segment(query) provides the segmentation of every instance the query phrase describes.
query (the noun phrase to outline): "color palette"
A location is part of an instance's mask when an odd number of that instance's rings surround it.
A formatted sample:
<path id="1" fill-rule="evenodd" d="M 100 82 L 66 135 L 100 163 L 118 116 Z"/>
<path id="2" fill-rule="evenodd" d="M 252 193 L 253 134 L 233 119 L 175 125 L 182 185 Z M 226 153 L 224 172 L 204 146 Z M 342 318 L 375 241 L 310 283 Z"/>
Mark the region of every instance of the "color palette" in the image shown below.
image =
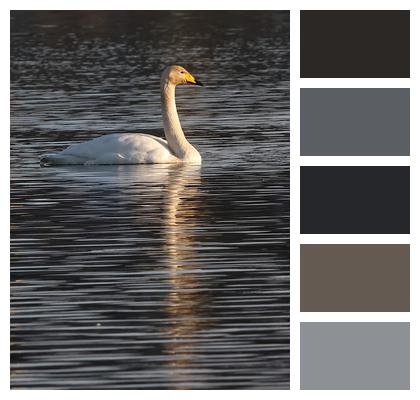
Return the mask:
<path id="1" fill-rule="evenodd" d="M 308 89 L 301 89 L 300 98 L 300 109 L 301 155 L 306 156 L 408 156 L 410 152 L 410 90 L 406 88 L 312 88 Z"/>
<path id="2" fill-rule="evenodd" d="M 300 74 L 302 78 L 408 78 L 410 74 L 410 13 L 406 10 L 303 10 L 300 16 L 300 44 L 301 48 L 300 65 Z"/>
<path id="3" fill-rule="evenodd" d="M 410 249 L 408 245 L 400 244 L 305 244 L 300 246 L 300 306 L 302 312 L 406 312 L 410 311 Z"/>
<path id="4" fill-rule="evenodd" d="M 409 389 L 410 338 L 409 323 L 394 323 L 381 322 L 371 323 L 343 322 L 319 323 L 313 322 L 309 323 L 301 323 L 301 389 L 397 389 Z"/>
<path id="5" fill-rule="evenodd" d="M 308 157 L 300 168 L 300 233 L 305 239 L 300 245 L 300 308 L 302 321 L 300 325 L 300 389 L 410 389 L 410 324 L 395 313 L 410 313 L 410 244 L 400 237 L 410 232 L 410 87 L 396 87 L 395 80 L 377 81 L 370 88 L 368 78 L 410 78 L 410 10 L 302 10 L 300 14 L 300 78 L 314 78 L 309 87 L 300 87 L 300 156 Z M 347 79 L 331 80 L 327 78 L 363 78 L 356 81 Z M 351 312 L 351 321 L 337 323 L 346 319 Z M 334 165 L 339 157 L 342 165 Z"/>

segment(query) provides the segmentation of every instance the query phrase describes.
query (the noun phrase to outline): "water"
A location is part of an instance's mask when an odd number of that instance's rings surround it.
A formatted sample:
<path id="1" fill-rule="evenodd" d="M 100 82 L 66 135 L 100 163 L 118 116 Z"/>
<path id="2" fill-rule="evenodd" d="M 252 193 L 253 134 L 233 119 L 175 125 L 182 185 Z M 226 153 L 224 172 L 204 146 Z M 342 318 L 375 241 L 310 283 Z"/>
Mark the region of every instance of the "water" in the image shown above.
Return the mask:
<path id="1" fill-rule="evenodd" d="M 285 389 L 289 387 L 289 61 L 288 12 L 160 12 L 12 12 L 11 47 L 11 388 L 25 389 Z M 38 161 L 40 155 L 104 133 L 138 131 L 162 135 L 159 101 L 159 76 L 164 66 L 176 62 L 190 69 L 206 86 L 177 88 L 177 105 L 187 138 L 202 152 L 203 167 L 142 165 L 40 168 Z"/>

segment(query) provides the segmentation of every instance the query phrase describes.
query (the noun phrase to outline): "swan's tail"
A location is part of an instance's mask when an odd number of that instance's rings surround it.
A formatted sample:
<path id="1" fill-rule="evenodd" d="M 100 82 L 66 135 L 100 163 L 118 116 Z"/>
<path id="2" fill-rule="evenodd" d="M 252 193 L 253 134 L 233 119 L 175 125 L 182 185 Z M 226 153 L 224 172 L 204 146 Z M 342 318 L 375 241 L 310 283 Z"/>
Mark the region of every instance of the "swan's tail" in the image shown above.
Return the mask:
<path id="1" fill-rule="evenodd" d="M 40 157 L 40 165 L 42 166 L 59 165 L 80 164 L 82 163 L 80 158 L 72 155 L 54 154 L 46 154 Z"/>

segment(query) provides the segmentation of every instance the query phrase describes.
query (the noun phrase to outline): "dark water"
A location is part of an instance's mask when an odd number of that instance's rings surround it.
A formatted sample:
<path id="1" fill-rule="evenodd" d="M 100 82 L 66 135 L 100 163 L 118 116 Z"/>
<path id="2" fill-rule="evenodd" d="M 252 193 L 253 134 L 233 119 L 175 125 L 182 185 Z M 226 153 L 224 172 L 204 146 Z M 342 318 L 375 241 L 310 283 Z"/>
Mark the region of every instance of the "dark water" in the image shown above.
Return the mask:
<path id="1" fill-rule="evenodd" d="M 11 283 L 11 384 L 12 388 L 85 389 L 286 389 L 289 385 L 289 65 L 288 12 L 165 13 L 12 12 L 11 45 Z M 165 65 L 176 62 L 186 67 L 206 84 L 205 88 L 185 87 L 177 89 L 177 105 L 187 138 L 202 152 L 203 167 L 173 166 L 112 166 L 39 168 L 39 155 L 61 149 L 69 144 L 112 132 L 153 132 L 162 135 L 159 101 L 159 75 Z"/>

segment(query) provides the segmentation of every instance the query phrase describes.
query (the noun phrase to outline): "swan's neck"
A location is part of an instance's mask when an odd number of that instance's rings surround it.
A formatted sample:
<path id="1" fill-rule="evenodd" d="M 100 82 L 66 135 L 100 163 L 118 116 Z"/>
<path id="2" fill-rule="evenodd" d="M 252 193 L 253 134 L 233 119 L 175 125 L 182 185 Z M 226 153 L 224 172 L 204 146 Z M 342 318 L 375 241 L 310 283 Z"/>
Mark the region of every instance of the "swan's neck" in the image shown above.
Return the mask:
<path id="1" fill-rule="evenodd" d="M 175 98 L 175 86 L 166 80 L 161 83 L 161 95 L 162 111 L 165 135 L 170 149 L 178 158 L 184 158 L 188 149 L 192 147 L 190 143 L 186 139 L 180 123 L 176 107 Z"/>

